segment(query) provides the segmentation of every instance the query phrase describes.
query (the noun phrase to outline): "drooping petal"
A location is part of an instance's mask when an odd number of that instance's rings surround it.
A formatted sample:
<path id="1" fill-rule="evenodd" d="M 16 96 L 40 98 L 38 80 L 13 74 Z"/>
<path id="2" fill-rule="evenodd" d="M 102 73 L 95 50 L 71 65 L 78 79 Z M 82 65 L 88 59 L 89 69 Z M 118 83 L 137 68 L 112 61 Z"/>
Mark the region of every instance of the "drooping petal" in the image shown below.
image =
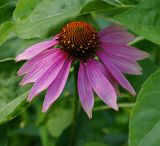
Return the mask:
<path id="1" fill-rule="evenodd" d="M 135 38 L 133 35 L 127 32 L 115 32 L 113 33 L 107 34 L 103 36 L 99 37 L 99 41 L 103 43 L 106 43 L 119 44 L 125 45 L 134 40 Z"/>
<path id="2" fill-rule="evenodd" d="M 57 60 L 57 62 L 52 65 L 41 78 L 38 79 L 33 86 L 30 92 L 27 100 L 30 101 L 38 94 L 42 91 L 49 87 L 49 86 L 53 81 L 56 77 L 61 69 L 67 57 L 68 56 L 64 56 L 63 59 L 59 60 Z"/>
<path id="3" fill-rule="evenodd" d="M 119 70 L 107 57 L 105 53 L 103 51 L 99 50 L 98 52 L 97 50 L 97 55 L 102 61 L 107 68 L 114 77 L 119 83 L 122 87 L 129 91 L 132 95 L 136 95 L 135 91 L 129 82 Z"/>
<path id="4" fill-rule="evenodd" d="M 115 91 L 118 97 L 120 94 L 118 87 L 118 83 L 112 75 L 104 65 L 105 64 L 103 64 L 98 61 L 97 62 L 97 67 L 99 68 L 100 72 L 102 72 L 109 81 L 115 90 Z"/>
<path id="5" fill-rule="evenodd" d="M 16 61 L 24 60 L 28 60 L 34 57 L 43 51 L 47 49 L 56 45 L 57 43 L 58 45 L 58 41 L 56 40 L 48 40 L 50 41 L 45 41 L 34 45 L 25 50 L 24 52 L 20 54 L 16 57 Z"/>
<path id="6" fill-rule="evenodd" d="M 70 68 L 72 61 L 72 59 L 67 59 L 60 71 L 56 78 L 53 81 L 49 87 L 47 92 L 45 98 L 43 105 L 43 107 L 42 111 L 45 112 L 49 109 L 49 108 L 56 100 L 60 95 L 64 88 L 68 77 Z"/>
<path id="7" fill-rule="evenodd" d="M 131 74 L 140 75 L 142 74 L 142 69 L 139 64 L 134 61 L 130 60 L 127 58 L 122 57 L 118 56 L 111 55 L 104 52 L 107 56 L 110 61 L 112 61 L 113 64 L 123 73 Z"/>
<path id="8" fill-rule="evenodd" d="M 117 32 L 122 32 L 126 31 L 126 28 L 120 25 L 114 24 L 108 27 L 106 27 L 100 31 L 99 30 L 98 37 L 99 37 L 109 34 Z"/>
<path id="9" fill-rule="evenodd" d="M 99 69 L 97 66 L 98 65 L 96 60 L 92 59 L 93 60 L 88 60 L 86 64 L 86 68 L 88 77 L 92 87 L 97 94 L 107 105 L 116 110 L 118 110 L 118 107 L 116 103 L 117 99 L 116 97 L 116 93 L 114 89 L 110 83 L 107 79 Z"/>
<path id="10" fill-rule="evenodd" d="M 146 58 L 150 56 L 149 55 L 148 53 L 135 48 L 130 46 L 120 45 L 114 44 L 108 43 L 110 44 L 104 43 L 100 43 L 100 47 L 106 51 L 108 53 L 118 56 L 127 58 L 134 61 L 141 60 Z"/>
<path id="11" fill-rule="evenodd" d="M 38 69 L 45 65 L 45 63 L 52 59 L 53 61 L 54 57 L 61 55 L 61 53 L 60 49 L 56 48 L 54 49 L 46 50 L 42 52 L 30 60 L 25 63 L 19 70 L 17 73 L 18 75 L 22 75 L 36 70 L 37 69 Z"/>
<path id="12" fill-rule="evenodd" d="M 24 76 L 24 77 L 20 83 L 20 85 L 24 85 L 32 82 L 35 82 L 45 74 L 51 66 L 54 66 L 52 65 L 58 61 L 58 60 L 63 59 L 63 55 L 61 54 L 56 55 L 58 54 L 55 55 L 57 56 L 54 55 L 48 60 L 47 61 L 40 64 L 39 65 L 36 69 L 36 66 L 35 69 Z"/>
<path id="13" fill-rule="evenodd" d="M 90 83 L 87 75 L 86 68 L 83 62 L 82 63 L 81 61 L 80 66 L 78 74 L 78 91 L 81 103 L 84 110 L 87 114 L 89 118 L 92 118 L 92 110 L 94 103 L 94 95 L 92 87 Z"/>

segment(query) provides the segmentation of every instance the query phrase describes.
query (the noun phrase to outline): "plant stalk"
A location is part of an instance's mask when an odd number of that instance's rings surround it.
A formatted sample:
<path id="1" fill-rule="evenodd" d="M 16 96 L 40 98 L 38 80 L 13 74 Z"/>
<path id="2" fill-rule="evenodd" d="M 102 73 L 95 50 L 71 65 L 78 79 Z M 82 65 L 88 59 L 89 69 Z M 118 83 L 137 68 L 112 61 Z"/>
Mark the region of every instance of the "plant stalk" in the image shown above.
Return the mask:
<path id="1" fill-rule="evenodd" d="M 69 146 L 75 146 L 76 137 L 77 129 L 78 115 L 78 109 L 79 99 L 77 86 L 78 78 L 78 69 L 79 67 L 78 63 L 75 63 L 74 68 L 74 98 L 73 113 L 73 120 L 71 130 L 71 132 Z"/>

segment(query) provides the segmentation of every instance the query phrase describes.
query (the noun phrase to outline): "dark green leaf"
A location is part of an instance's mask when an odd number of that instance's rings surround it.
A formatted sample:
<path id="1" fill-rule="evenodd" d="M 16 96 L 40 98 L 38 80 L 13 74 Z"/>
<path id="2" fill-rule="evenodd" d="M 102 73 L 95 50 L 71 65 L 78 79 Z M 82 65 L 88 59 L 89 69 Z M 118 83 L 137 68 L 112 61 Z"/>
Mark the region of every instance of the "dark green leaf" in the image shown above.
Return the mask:
<path id="1" fill-rule="evenodd" d="M 127 5 L 132 5 L 137 4 L 141 1 L 139 0 L 119 0 L 120 3 Z"/>
<path id="2" fill-rule="evenodd" d="M 2 125 L 0 125 L 0 146 L 7 146 L 8 136 L 8 125 L 6 124 Z"/>
<path id="3" fill-rule="evenodd" d="M 13 11 L 15 7 L 17 0 L 0 0 L 0 24 L 4 22 L 5 21 L 10 20 L 10 19 L 12 16 Z"/>

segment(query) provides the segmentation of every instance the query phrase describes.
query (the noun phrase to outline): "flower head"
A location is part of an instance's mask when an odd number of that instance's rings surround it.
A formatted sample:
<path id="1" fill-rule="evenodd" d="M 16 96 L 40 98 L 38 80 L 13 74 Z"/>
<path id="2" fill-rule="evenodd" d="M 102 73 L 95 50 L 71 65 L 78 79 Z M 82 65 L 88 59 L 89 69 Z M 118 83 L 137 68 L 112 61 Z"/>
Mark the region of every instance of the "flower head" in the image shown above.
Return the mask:
<path id="1" fill-rule="evenodd" d="M 127 45 L 131 41 L 135 38 L 130 34 L 121 26 L 117 25 L 113 25 L 103 29 L 97 33 L 95 28 L 91 25 L 85 22 L 77 21 L 79 22 L 72 22 L 63 27 L 60 33 L 55 36 L 51 39 L 47 41 L 42 42 L 31 47 L 27 49 L 22 53 L 16 57 L 17 61 L 23 60 L 27 60 L 27 61 L 18 72 L 19 75 L 25 75 L 20 84 L 23 85 L 30 83 L 34 83 L 27 100 L 30 101 L 41 92 L 48 88 L 43 105 L 43 112 L 46 112 L 49 108 L 60 95 L 63 90 L 67 80 L 69 73 L 70 68 L 73 61 L 78 60 L 80 64 L 78 75 L 78 82 L 77 86 L 80 99 L 82 106 L 84 110 L 91 119 L 92 115 L 92 110 L 94 103 L 94 92 L 110 107 L 118 111 L 117 101 L 117 97 L 119 93 L 118 88 L 118 83 L 125 89 L 129 91 L 132 95 L 136 95 L 135 91 L 123 74 L 123 73 L 140 75 L 142 70 L 137 61 L 148 57 L 148 53 Z"/>
<path id="2" fill-rule="evenodd" d="M 84 60 L 84 61 L 89 58 L 93 58 L 95 55 L 95 51 L 98 47 L 97 48 L 98 41 L 96 35 L 97 35 L 96 32 L 95 28 L 91 25 L 85 22 L 71 22 L 71 23 L 65 26 L 62 30 L 60 34 L 59 40 L 61 47 L 61 49 L 68 53 L 71 56 L 75 58 L 80 60 Z"/>

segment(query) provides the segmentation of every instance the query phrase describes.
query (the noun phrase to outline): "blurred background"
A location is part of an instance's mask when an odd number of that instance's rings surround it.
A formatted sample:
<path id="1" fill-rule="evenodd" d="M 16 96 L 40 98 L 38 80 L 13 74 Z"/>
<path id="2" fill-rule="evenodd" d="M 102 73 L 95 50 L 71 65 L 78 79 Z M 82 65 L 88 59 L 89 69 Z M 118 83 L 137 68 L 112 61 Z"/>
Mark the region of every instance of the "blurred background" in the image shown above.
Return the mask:
<path id="1" fill-rule="evenodd" d="M 31 45 L 51 37 L 55 34 L 68 22 L 75 20 L 82 20 L 93 24 L 98 30 L 117 22 L 113 17 L 124 12 L 138 4 L 139 0 L 130 1 L 126 0 L 119 2 L 112 0 L 105 1 L 105 3 L 89 3 L 84 0 L 75 1 L 73 0 L 66 1 L 50 0 L 0 0 L 0 146 L 67 146 L 69 138 L 72 121 L 73 99 L 73 69 L 72 69 L 64 91 L 59 99 L 54 104 L 46 114 L 41 112 L 45 92 L 36 97 L 31 103 L 26 103 L 26 98 L 31 85 L 20 87 L 19 84 L 21 78 L 15 74 L 24 62 L 15 63 L 15 56 Z M 136 97 L 132 97 L 129 93 L 120 88 L 121 94 L 118 98 L 118 102 L 120 109 L 118 112 L 108 108 L 99 98 L 95 96 L 95 103 L 93 111 L 93 118 L 89 120 L 80 105 L 79 108 L 79 114 L 76 138 L 76 146 L 128 146 L 128 141 L 129 123 L 131 112 L 136 100 Z M 160 62 L 160 46 L 142 37 L 137 36 L 136 41 L 132 42 L 131 45 L 146 51 L 150 53 L 150 58 L 144 60 L 139 62 L 143 69 L 143 75 L 137 76 L 126 76 L 139 94 L 139 92 L 143 83 L 153 72 L 159 68 Z M 76 11 L 81 8 L 81 13 Z"/>

